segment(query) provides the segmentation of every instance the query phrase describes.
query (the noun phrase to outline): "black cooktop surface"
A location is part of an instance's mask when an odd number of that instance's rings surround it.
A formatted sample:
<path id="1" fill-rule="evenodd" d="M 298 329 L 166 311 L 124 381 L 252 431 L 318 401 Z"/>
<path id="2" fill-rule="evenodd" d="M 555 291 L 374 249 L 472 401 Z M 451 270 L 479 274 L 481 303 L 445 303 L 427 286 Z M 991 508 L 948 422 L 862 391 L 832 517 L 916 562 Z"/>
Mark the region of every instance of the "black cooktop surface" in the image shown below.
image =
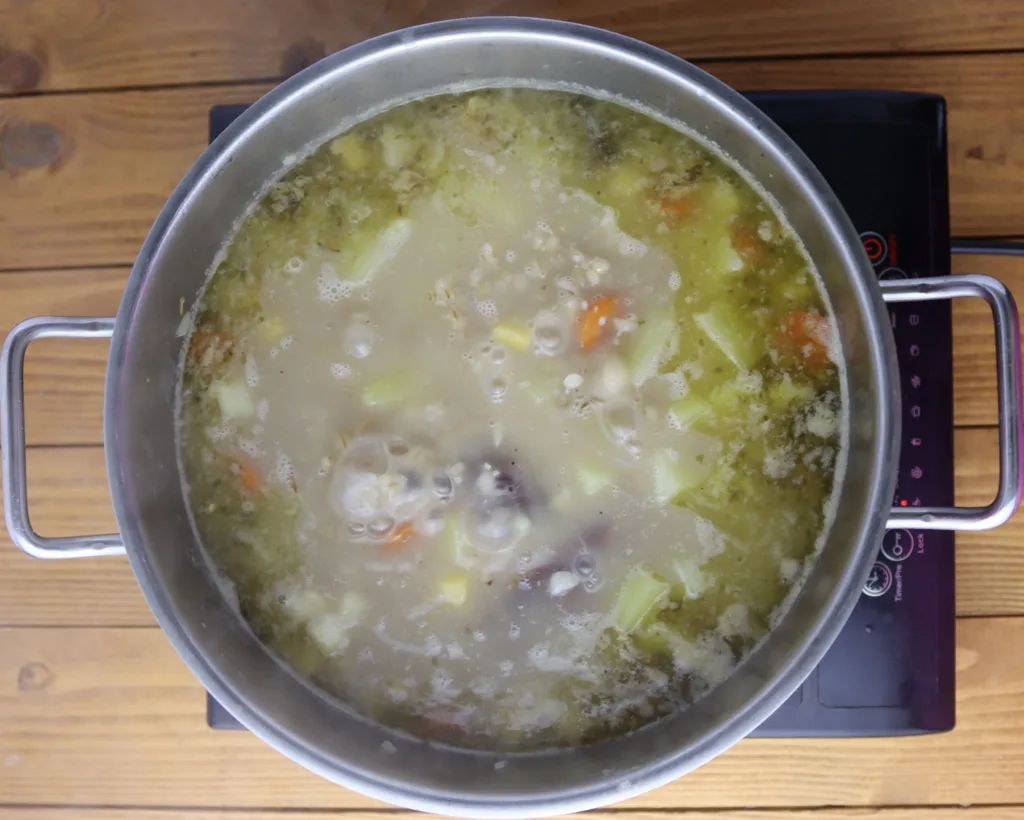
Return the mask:
<path id="1" fill-rule="evenodd" d="M 955 722 L 954 685 L 954 557 L 952 532 L 895 530 L 885 535 L 870 577 L 851 618 L 820 665 L 785 704 L 755 732 L 755 736 L 854 736 L 925 733 L 951 729 Z M 939 97 L 909 93 L 821 91 L 750 94 L 749 98 L 787 132 L 821 170 L 859 231 L 867 254 L 880 279 L 946 275 L 950 269 L 945 102 Z M 897 346 L 903 402 L 903 436 L 896 504 L 950 506 L 953 502 L 952 327 L 949 301 L 899 305 L 889 310 Z M 210 140 L 220 134 L 246 106 L 215 106 L 210 113 Z M 214 728 L 242 728 L 222 706 L 208 698 L 208 723 Z"/>

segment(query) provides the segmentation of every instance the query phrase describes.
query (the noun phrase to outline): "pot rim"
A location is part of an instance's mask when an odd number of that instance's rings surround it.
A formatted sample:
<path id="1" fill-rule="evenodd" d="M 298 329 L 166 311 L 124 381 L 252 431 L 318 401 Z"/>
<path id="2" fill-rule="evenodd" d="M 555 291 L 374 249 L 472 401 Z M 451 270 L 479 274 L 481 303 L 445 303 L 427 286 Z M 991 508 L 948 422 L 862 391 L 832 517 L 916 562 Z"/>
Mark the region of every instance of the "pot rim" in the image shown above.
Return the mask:
<path id="1" fill-rule="evenodd" d="M 886 309 L 851 222 L 819 172 L 784 132 L 736 91 L 682 59 L 633 38 L 576 23 L 517 17 L 487 17 L 431 23 L 390 33 L 354 45 L 324 59 L 277 86 L 246 110 L 199 158 L 173 192 L 149 232 L 131 272 L 117 316 L 107 369 L 104 428 L 106 462 L 114 509 L 133 570 L 164 633 L 209 693 L 261 739 L 320 776 L 372 797 L 414 809 L 460 816 L 524 818 L 582 811 L 633 797 L 669 782 L 717 756 L 770 716 L 795 690 L 819 662 L 849 617 L 869 572 L 893 494 L 898 453 L 899 395 L 895 383 L 896 361 L 893 341 L 885 321 Z M 522 797 L 453 794 L 427 790 L 333 761 L 268 717 L 258 706 L 237 696 L 228 680 L 198 648 L 173 613 L 173 607 L 144 550 L 136 546 L 142 538 L 135 515 L 126 502 L 121 466 L 123 446 L 114 409 L 131 385 L 123 376 L 129 332 L 154 257 L 184 210 L 199 194 L 200 183 L 230 161 L 233 148 L 273 116 L 277 108 L 303 89 L 329 81 L 336 71 L 364 60 L 380 60 L 425 42 L 479 36 L 498 38 L 572 42 L 634 62 L 644 70 L 670 76 L 697 89 L 742 120 L 784 162 L 835 238 L 835 248 L 861 297 L 869 355 L 879 389 L 872 420 L 877 429 L 870 474 L 857 479 L 871 484 L 869 508 L 874 512 L 861 523 L 861 541 L 815 621 L 806 629 L 775 677 L 765 681 L 738 711 L 724 716 L 697 741 L 668 755 L 635 776 L 594 778 L 585 787 L 532 794 Z"/>

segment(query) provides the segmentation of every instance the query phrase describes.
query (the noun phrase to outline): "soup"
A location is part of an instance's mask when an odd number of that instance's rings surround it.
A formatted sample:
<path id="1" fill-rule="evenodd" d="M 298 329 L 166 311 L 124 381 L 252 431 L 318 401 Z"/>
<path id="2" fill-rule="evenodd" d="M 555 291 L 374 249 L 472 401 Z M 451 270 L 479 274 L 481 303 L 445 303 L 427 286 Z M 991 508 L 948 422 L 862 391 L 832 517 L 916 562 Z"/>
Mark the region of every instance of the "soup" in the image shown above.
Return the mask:
<path id="1" fill-rule="evenodd" d="M 680 131 L 617 104 L 557 91 L 495 90 L 419 100 L 379 114 L 319 147 L 270 187 L 241 222 L 180 332 L 188 335 L 179 397 L 181 454 L 196 531 L 256 634 L 301 673 L 367 715 L 427 738 L 496 749 L 586 743 L 633 729 L 690 704 L 726 678 L 768 632 L 797 588 L 826 530 L 842 457 L 842 399 L 834 326 L 809 259 L 778 211 L 725 159 Z"/>

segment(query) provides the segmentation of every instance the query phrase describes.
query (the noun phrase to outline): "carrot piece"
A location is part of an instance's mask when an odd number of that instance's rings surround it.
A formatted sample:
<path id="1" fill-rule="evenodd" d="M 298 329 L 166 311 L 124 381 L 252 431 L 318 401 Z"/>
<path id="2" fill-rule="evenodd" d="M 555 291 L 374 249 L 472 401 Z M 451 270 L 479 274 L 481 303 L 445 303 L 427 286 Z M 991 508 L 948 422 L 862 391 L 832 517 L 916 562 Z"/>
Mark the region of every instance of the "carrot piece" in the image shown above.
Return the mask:
<path id="1" fill-rule="evenodd" d="M 790 316 L 785 329 L 784 335 L 790 346 L 798 350 L 809 366 L 817 369 L 826 365 L 829 360 L 829 340 L 831 331 L 827 318 L 816 312 L 796 312 Z"/>
<path id="2" fill-rule="evenodd" d="M 240 453 L 237 460 L 239 481 L 241 487 L 248 494 L 252 495 L 263 491 L 265 484 L 264 480 L 252 459 L 243 453 Z"/>
<path id="3" fill-rule="evenodd" d="M 606 334 L 610 328 L 610 320 L 614 317 L 618 304 L 618 299 L 613 296 L 601 296 L 590 300 L 587 308 L 580 320 L 578 334 L 580 345 L 584 351 L 590 351 Z"/>
<path id="4" fill-rule="evenodd" d="M 732 231 L 732 244 L 737 253 L 749 264 L 753 266 L 760 266 L 765 260 L 765 244 L 755 231 L 743 223 L 738 223 Z"/>
<path id="5" fill-rule="evenodd" d="M 662 213 L 675 219 L 684 219 L 690 217 L 696 212 L 697 206 L 696 198 L 691 195 L 685 195 L 665 196 L 659 198 L 659 205 Z"/>
<path id="6" fill-rule="evenodd" d="M 414 523 L 410 521 L 406 521 L 397 525 L 385 541 L 385 547 L 398 547 L 402 546 L 411 540 L 417 533 Z"/>
<path id="7" fill-rule="evenodd" d="M 222 360 L 229 358 L 233 353 L 236 342 L 234 336 L 225 331 L 198 329 L 194 332 L 191 342 L 189 356 L 195 364 L 202 364 L 208 350 L 213 349 L 215 357 Z"/>

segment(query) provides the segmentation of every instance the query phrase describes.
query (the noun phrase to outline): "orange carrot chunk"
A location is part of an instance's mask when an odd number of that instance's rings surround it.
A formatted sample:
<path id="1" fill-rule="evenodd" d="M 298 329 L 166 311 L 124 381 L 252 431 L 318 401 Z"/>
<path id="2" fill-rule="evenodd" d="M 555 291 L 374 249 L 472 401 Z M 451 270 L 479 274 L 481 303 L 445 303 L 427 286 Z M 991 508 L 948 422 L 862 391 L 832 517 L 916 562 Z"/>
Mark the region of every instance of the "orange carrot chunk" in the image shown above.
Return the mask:
<path id="1" fill-rule="evenodd" d="M 659 199 L 659 205 L 662 213 L 675 219 L 682 219 L 690 217 L 696 212 L 697 204 L 695 197 L 691 195 L 676 195 L 672 196 L 664 196 Z"/>
<path id="2" fill-rule="evenodd" d="M 239 470 L 238 474 L 240 485 L 244 492 L 251 495 L 261 492 L 265 486 L 263 478 L 251 458 L 244 454 L 239 454 L 237 463 Z"/>
<path id="3" fill-rule="evenodd" d="M 385 541 L 385 547 L 399 547 L 409 542 L 417 533 L 414 523 L 409 521 L 398 524 Z"/>
<path id="4" fill-rule="evenodd" d="M 585 352 L 593 349 L 597 344 L 611 330 L 611 320 L 615 315 L 618 304 L 617 298 L 613 296 L 602 296 L 591 299 L 579 323 L 578 336 L 581 348 Z"/>
<path id="5" fill-rule="evenodd" d="M 829 362 L 829 339 L 831 330 L 827 319 L 817 312 L 796 312 L 789 317 L 784 334 L 790 346 L 802 355 L 808 365 L 814 368 L 821 368 Z"/>
<path id="6" fill-rule="evenodd" d="M 755 231 L 743 223 L 738 223 L 732 231 L 732 243 L 735 250 L 745 262 L 753 266 L 760 266 L 765 261 L 765 245 Z"/>

